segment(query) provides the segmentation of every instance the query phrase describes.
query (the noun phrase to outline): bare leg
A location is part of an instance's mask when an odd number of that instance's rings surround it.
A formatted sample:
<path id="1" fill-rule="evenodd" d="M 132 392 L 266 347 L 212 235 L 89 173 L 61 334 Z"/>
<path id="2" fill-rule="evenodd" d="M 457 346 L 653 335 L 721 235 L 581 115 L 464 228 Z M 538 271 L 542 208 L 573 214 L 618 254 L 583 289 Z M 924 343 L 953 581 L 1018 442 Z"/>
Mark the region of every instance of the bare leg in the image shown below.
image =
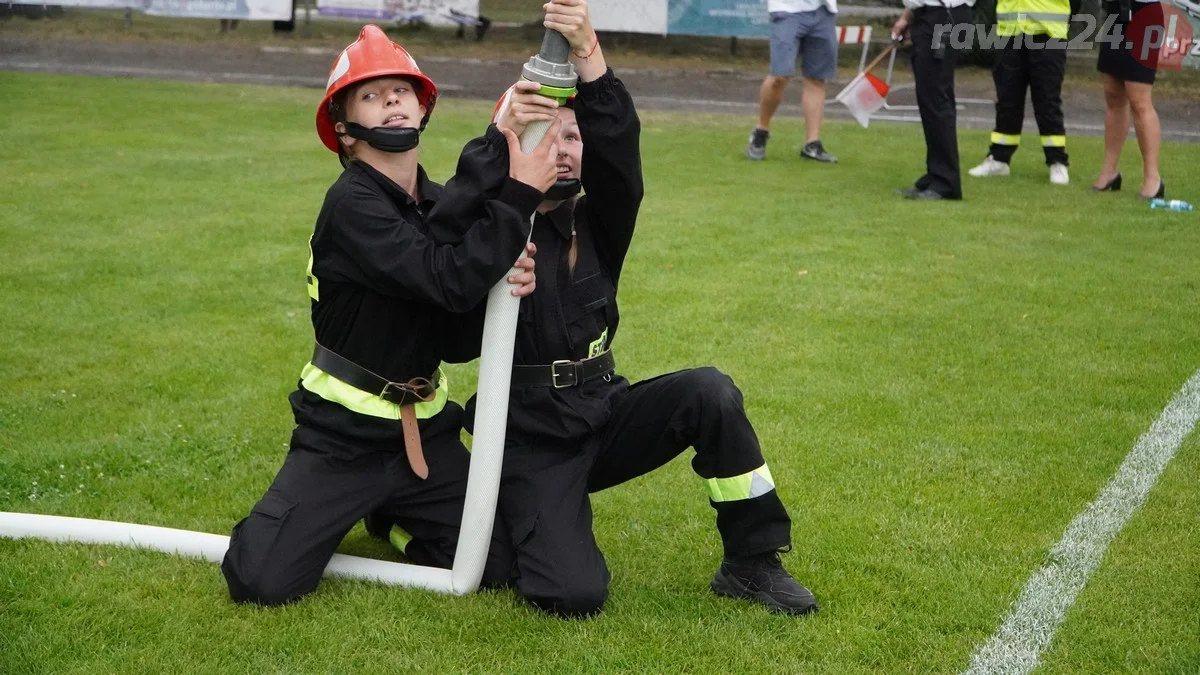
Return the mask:
<path id="1" fill-rule="evenodd" d="M 760 90 L 760 113 L 758 128 L 768 131 L 770 122 L 782 101 L 784 92 L 789 78 L 772 75 L 768 75 L 764 80 Z"/>
<path id="2" fill-rule="evenodd" d="M 1151 197 L 1158 191 L 1161 181 L 1159 170 L 1159 156 L 1161 144 L 1161 131 L 1159 118 L 1153 104 L 1150 84 L 1127 82 L 1125 86 L 1133 113 L 1133 121 L 1139 147 L 1143 158 L 1144 172 L 1143 184 L 1140 195 L 1144 197 Z"/>
<path id="3" fill-rule="evenodd" d="M 806 126 L 806 144 L 820 139 L 820 133 L 825 103 L 825 82 L 821 80 L 815 80 L 804 77 L 803 82 L 803 96 L 802 105 Z"/>
<path id="4" fill-rule="evenodd" d="M 1106 107 L 1105 114 L 1105 147 L 1103 167 L 1093 186 L 1102 189 L 1113 179 L 1118 172 L 1120 154 L 1127 136 L 1130 122 L 1129 102 L 1126 96 L 1125 82 L 1110 75 L 1102 74 Z"/>

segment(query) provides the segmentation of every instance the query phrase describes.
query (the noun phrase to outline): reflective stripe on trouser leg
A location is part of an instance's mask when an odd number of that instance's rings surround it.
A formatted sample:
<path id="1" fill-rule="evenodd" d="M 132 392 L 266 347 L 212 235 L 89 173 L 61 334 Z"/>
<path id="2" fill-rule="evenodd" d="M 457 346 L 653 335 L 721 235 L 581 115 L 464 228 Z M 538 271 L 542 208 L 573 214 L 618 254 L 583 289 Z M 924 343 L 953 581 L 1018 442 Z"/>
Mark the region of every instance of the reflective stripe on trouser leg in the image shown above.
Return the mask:
<path id="1" fill-rule="evenodd" d="M 1035 117 L 1047 164 L 1069 164 L 1066 146 L 1066 134 L 1061 92 L 1066 66 L 1066 51 L 1061 49 L 1043 49 L 1030 52 L 1030 90 Z"/>
<path id="2" fill-rule="evenodd" d="M 737 476 L 704 479 L 711 503 L 717 513 L 717 523 L 726 556 L 747 556 L 785 548 L 791 545 L 790 533 L 791 521 L 779 497 L 769 467 L 765 463 L 758 468 Z"/>
<path id="3" fill-rule="evenodd" d="M 1069 163 L 1066 148 L 1066 135 L 1044 135 L 1041 138 L 1047 165 L 1058 164 L 1068 165 Z"/>
<path id="4" fill-rule="evenodd" d="M 1021 138 L 1020 135 L 1006 134 L 994 131 L 991 134 L 991 143 L 998 145 L 1013 146 L 1019 146 Z"/>
<path id="5" fill-rule="evenodd" d="M 750 499 L 761 496 L 775 489 L 775 484 L 768 466 L 764 463 L 761 467 L 737 476 L 722 478 L 714 478 L 704 479 L 711 501 L 716 502 L 727 502 Z"/>
<path id="6" fill-rule="evenodd" d="M 1009 164 L 1013 155 L 1019 147 L 1020 143 L 1020 136 L 992 131 L 990 140 L 989 153 L 994 160 L 1007 164 Z"/>
<path id="7" fill-rule="evenodd" d="M 402 554 L 406 554 L 406 550 L 409 544 L 413 540 L 413 536 L 398 525 L 393 525 L 388 535 L 389 541 L 394 548 Z"/>
<path id="8" fill-rule="evenodd" d="M 1028 86 L 1028 70 L 1025 65 L 1026 50 L 1017 43 L 1010 43 L 999 47 L 994 53 L 993 78 L 996 93 L 995 110 L 995 123 L 990 138 L 989 154 L 997 161 L 1010 164 L 1013 155 L 1020 146 L 1025 110 L 1025 103 Z"/>

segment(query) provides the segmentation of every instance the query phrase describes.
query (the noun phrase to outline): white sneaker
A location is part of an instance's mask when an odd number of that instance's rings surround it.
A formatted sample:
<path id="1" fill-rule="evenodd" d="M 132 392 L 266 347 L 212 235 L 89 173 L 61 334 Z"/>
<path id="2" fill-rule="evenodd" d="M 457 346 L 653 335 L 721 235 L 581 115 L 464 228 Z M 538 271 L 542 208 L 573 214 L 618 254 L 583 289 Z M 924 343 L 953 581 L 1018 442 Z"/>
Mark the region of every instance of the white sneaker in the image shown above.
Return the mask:
<path id="1" fill-rule="evenodd" d="M 1010 175 L 1010 168 L 1009 164 L 995 160 L 990 154 L 986 159 L 979 165 L 971 169 L 968 173 L 972 176 L 978 177 L 1001 176 L 1006 176 Z"/>
<path id="2" fill-rule="evenodd" d="M 1050 183 L 1056 185 L 1069 185 L 1069 173 L 1067 165 L 1056 163 L 1050 166 Z"/>

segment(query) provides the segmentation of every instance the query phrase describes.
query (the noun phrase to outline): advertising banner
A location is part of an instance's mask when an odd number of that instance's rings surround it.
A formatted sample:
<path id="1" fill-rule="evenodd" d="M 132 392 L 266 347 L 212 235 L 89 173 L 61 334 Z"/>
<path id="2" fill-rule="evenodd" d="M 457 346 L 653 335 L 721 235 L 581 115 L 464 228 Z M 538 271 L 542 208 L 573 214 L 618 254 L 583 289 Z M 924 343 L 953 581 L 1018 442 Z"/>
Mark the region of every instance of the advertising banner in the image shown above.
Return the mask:
<path id="1" fill-rule="evenodd" d="M 92 8 L 117 8 L 121 9 L 130 8 L 141 10 L 144 0 L 18 0 L 10 3 L 16 5 L 54 6 Z M 10 4 L 5 1 L 3 4 Z"/>
<path id="2" fill-rule="evenodd" d="M 593 26 L 598 30 L 606 31 L 729 37 L 766 37 L 769 33 L 769 20 L 765 0 L 592 0 L 589 4 Z"/>
<path id="3" fill-rule="evenodd" d="M 455 20 L 455 14 L 472 18 L 479 16 L 479 0 L 318 0 L 317 9 L 322 17 L 341 17 L 351 19 L 387 21 L 418 21 L 433 25 L 455 25 L 462 22 Z"/>
<path id="4" fill-rule="evenodd" d="M 593 27 L 600 31 L 645 33 L 663 35 L 667 34 L 668 26 L 668 0 L 590 0 L 589 7 L 590 16 Z"/>
<path id="5" fill-rule="evenodd" d="M 292 0 L 141 0 L 144 13 L 152 15 L 195 18 L 207 18 L 257 20 L 291 20 L 293 16 L 292 11 Z"/>
<path id="6" fill-rule="evenodd" d="M 769 18 L 765 0 L 669 0 L 667 34 L 738 37 L 769 37 Z"/>

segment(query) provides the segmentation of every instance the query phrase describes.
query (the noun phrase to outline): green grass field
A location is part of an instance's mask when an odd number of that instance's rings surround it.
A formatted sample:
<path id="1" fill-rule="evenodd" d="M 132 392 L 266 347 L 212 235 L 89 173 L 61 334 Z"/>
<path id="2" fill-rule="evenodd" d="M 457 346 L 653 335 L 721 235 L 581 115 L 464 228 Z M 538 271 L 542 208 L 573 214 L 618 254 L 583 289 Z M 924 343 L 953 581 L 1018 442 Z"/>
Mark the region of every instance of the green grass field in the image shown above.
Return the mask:
<path id="1" fill-rule="evenodd" d="M 823 602 L 820 614 L 797 620 L 713 596 L 706 587 L 721 555 L 704 491 L 685 460 L 596 497 L 597 533 L 615 575 L 608 611 L 594 620 L 567 622 L 542 617 L 502 591 L 457 598 L 360 582 L 328 581 L 303 603 L 271 610 L 233 605 L 216 565 L 124 548 L 0 540 L 0 673 L 694 672 L 951 673 L 965 669 L 1069 523 L 1096 495 L 1177 390 L 1200 367 L 1200 215 L 1154 212 L 1132 196 L 1141 179 L 1135 144 L 1125 148 L 1125 193 L 1088 193 L 1102 151 L 1098 138 L 1071 138 L 1073 185 L 1052 188 L 1031 135 L 1008 180 L 968 180 L 963 203 L 907 204 L 892 193 L 918 175 L 924 147 L 917 126 L 829 124 L 824 139 L 841 163 L 815 166 L 797 158 L 802 124 L 781 119 L 765 163 L 749 164 L 740 155 L 750 119 L 644 113 L 647 196 L 622 285 L 618 362 L 631 380 L 692 365 L 717 364 L 740 384 L 794 526 L 795 549 L 784 562 Z M 0 510 L 110 519 L 226 534 L 266 488 L 281 460 L 292 423 L 286 400 L 312 347 L 304 275 L 307 235 L 338 164 L 314 137 L 314 90 L 0 74 L 4 114 L 0 118 Z M 1113 545 L 1043 658 L 1043 673 L 1198 673 L 1200 664 L 1200 435 L 1193 434 Z M 424 164 L 444 180 L 462 143 L 481 130 L 491 105 L 446 99 L 422 143 Z M 1166 144 L 1162 164 L 1171 195 L 1200 202 L 1200 145 Z M 341 551 L 393 559 L 358 527 Z M 985 152 L 986 132 L 962 131 L 964 164 Z M 473 389 L 472 365 L 450 369 L 459 400 Z"/>

